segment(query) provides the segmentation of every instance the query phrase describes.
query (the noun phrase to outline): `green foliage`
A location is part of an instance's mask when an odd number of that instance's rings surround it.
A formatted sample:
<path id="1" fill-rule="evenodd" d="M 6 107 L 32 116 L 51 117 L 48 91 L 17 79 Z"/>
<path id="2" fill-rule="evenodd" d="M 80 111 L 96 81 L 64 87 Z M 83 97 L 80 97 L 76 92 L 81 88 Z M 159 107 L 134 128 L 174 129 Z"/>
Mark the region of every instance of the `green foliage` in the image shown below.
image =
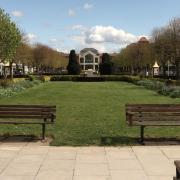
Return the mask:
<path id="1" fill-rule="evenodd" d="M 110 55 L 107 53 L 103 53 L 102 58 L 102 62 L 101 62 L 99 67 L 99 71 L 101 75 L 108 75 L 112 74 L 112 68 L 113 64 L 112 64 Z"/>
<path id="2" fill-rule="evenodd" d="M 2 86 L 0 86 L 0 96 L 10 97 L 24 90 L 32 87 L 36 85 L 40 84 L 40 81 L 36 80 L 32 81 L 26 80 L 27 81 L 22 81 L 18 83 L 8 83 L 8 85 L 6 87 Z M 8 81 L 8 79 L 5 80 Z"/>
<path id="3" fill-rule="evenodd" d="M 0 86 L 3 88 L 7 88 L 8 87 L 12 84 L 12 80 L 10 79 L 1 79 L 0 82 Z"/>
<path id="4" fill-rule="evenodd" d="M 47 82 L 51 80 L 51 77 L 50 76 L 42 75 L 38 77 L 39 80 L 43 82 Z"/>
<path id="5" fill-rule="evenodd" d="M 153 80 L 149 80 L 145 79 L 140 81 L 139 81 L 135 84 L 142 86 L 146 87 L 145 88 L 153 90 L 162 95 L 169 96 L 173 98 L 179 98 L 180 96 L 180 88 L 179 86 L 175 86 L 175 81 L 170 82 L 168 81 L 170 80 L 163 82 Z M 173 82 L 173 84 L 171 83 Z"/>
<path id="6" fill-rule="evenodd" d="M 159 81 L 154 81 L 146 79 L 142 80 L 136 82 L 138 83 L 135 84 L 146 87 L 148 89 L 154 90 L 158 91 L 158 90 L 163 88 L 164 87 L 164 83 Z"/>
<path id="7" fill-rule="evenodd" d="M 21 41 L 21 35 L 20 30 L 19 30 L 14 22 L 12 22 L 8 14 L 5 13 L 3 9 L 0 9 L 0 59 L 4 61 L 11 61 L 15 53 L 16 49 L 20 43 Z"/>
<path id="8" fill-rule="evenodd" d="M 31 81 L 34 81 L 36 78 L 36 76 L 32 75 L 28 75 L 28 79 Z"/>
<path id="9" fill-rule="evenodd" d="M 71 50 L 69 57 L 69 63 L 67 67 L 68 73 L 70 75 L 79 75 L 80 73 L 80 66 L 77 60 L 77 58 L 75 50 Z"/>

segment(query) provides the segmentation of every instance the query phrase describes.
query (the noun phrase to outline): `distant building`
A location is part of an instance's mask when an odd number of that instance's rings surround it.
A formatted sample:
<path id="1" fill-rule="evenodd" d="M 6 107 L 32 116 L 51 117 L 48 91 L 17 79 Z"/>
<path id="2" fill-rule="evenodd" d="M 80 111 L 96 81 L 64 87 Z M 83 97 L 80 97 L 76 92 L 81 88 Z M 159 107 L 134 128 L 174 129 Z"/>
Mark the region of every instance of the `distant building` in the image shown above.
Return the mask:
<path id="1" fill-rule="evenodd" d="M 139 39 L 140 40 L 135 43 L 132 43 L 127 46 L 128 47 L 132 47 L 138 45 L 149 44 L 150 43 L 149 40 L 148 41 L 146 37 L 142 37 Z"/>
<path id="2" fill-rule="evenodd" d="M 81 70 L 88 70 L 90 69 L 94 71 L 95 72 L 99 70 L 99 65 L 101 61 L 101 56 L 96 49 L 90 48 L 86 48 L 82 50 L 81 50 L 78 57 L 79 63 L 81 67 Z"/>
<path id="3" fill-rule="evenodd" d="M 139 43 L 149 43 L 149 39 L 148 41 L 146 37 L 141 37 L 138 42 Z"/>

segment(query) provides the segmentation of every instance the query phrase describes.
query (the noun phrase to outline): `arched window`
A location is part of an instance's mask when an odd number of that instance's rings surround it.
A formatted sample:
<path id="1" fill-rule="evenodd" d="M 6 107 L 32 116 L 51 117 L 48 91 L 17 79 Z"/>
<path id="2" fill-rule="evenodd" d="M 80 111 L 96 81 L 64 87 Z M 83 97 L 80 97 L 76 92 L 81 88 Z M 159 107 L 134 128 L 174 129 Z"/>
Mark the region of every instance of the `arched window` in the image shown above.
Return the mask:
<path id="1" fill-rule="evenodd" d="M 93 63 L 93 59 L 94 59 L 93 55 L 89 54 L 88 53 L 85 57 L 85 63 Z"/>
<path id="2" fill-rule="evenodd" d="M 95 63 L 98 63 L 98 58 L 96 56 L 95 61 Z"/>
<path id="3" fill-rule="evenodd" d="M 80 63 L 84 63 L 84 58 L 81 57 L 80 59 Z"/>

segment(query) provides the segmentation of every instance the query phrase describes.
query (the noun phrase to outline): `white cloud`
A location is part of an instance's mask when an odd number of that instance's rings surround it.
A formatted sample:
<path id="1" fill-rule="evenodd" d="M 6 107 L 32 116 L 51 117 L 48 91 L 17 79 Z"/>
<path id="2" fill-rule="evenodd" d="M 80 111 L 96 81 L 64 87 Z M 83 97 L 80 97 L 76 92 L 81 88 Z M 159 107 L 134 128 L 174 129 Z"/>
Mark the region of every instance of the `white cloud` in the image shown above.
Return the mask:
<path id="1" fill-rule="evenodd" d="M 12 15 L 16 17 L 22 17 L 24 15 L 23 12 L 17 10 L 13 10 L 15 11 L 12 11 Z"/>
<path id="2" fill-rule="evenodd" d="M 84 25 L 76 24 L 78 25 L 73 25 L 70 29 L 74 30 L 78 30 L 83 31 L 87 30 L 87 27 L 83 26 Z"/>
<path id="3" fill-rule="evenodd" d="M 85 3 L 83 7 L 85 10 L 88 10 L 93 8 L 93 5 L 88 3 Z"/>
<path id="4" fill-rule="evenodd" d="M 53 38 L 48 41 L 51 43 L 56 43 L 58 40 L 55 38 Z"/>
<path id="5" fill-rule="evenodd" d="M 124 31 L 125 30 L 115 28 L 111 26 L 94 26 L 86 32 L 85 33 L 86 39 L 85 39 L 87 43 L 109 43 L 122 44 L 126 44 L 134 42 L 137 40 L 137 37 L 134 35 Z"/>
<path id="6" fill-rule="evenodd" d="M 68 10 L 68 15 L 71 16 L 75 16 L 76 14 L 75 10 L 71 9 Z"/>
<path id="7" fill-rule="evenodd" d="M 118 51 L 122 48 L 133 42 L 137 42 L 138 38 L 138 36 L 136 36 L 121 29 L 118 29 L 112 26 L 95 26 L 88 29 L 81 31 L 82 32 L 78 35 L 72 36 L 72 40 L 76 42 L 77 44 L 78 49 L 87 47 L 91 47 L 96 48 L 101 52 L 113 52 Z"/>
<path id="8" fill-rule="evenodd" d="M 30 42 L 32 42 L 36 40 L 37 39 L 37 35 L 36 35 L 32 33 L 29 33 L 25 35 L 25 38 Z"/>

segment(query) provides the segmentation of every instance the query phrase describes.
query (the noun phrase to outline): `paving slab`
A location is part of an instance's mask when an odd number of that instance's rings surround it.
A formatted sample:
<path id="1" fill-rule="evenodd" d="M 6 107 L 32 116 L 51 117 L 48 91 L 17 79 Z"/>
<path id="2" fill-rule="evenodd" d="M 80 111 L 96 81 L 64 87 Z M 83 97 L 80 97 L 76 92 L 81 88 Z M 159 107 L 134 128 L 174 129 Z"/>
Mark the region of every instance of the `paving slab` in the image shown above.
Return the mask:
<path id="1" fill-rule="evenodd" d="M 149 176 L 149 180 L 173 180 L 171 176 Z"/>
<path id="2" fill-rule="evenodd" d="M 73 171 L 75 164 L 75 160 L 58 160 L 46 159 L 43 163 L 40 170 L 44 171 L 49 170 L 71 170 Z"/>
<path id="3" fill-rule="evenodd" d="M 40 167 L 40 164 L 38 163 L 13 163 L 9 165 L 2 173 L 3 176 L 35 176 L 37 173 Z"/>
<path id="4" fill-rule="evenodd" d="M 25 141 L 14 141 L 10 138 L 7 142 L 3 140 L 0 144 L 0 180 L 66 180 L 131 180 L 172 180 L 175 175 L 175 171 L 174 160 L 180 159 L 180 145 L 172 146 L 142 146 L 98 147 L 91 146 L 89 147 L 52 147 L 37 141 L 33 142 Z"/>
<path id="5" fill-rule="evenodd" d="M 122 180 L 120 179 L 125 180 L 149 180 L 145 173 L 144 172 L 140 170 L 136 171 L 122 170 L 120 170 L 116 171 L 118 170 L 115 170 L 111 171 L 111 174 L 112 180 Z"/>
<path id="6" fill-rule="evenodd" d="M 110 176 L 74 176 L 73 180 L 112 180 Z"/>
<path id="7" fill-rule="evenodd" d="M 40 170 L 37 175 L 35 179 L 36 180 L 73 180 L 73 171 L 69 170 L 53 170 L 49 169 L 51 170 Z"/>
<path id="8" fill-rule="evenodd" d="M 107 164 L 101 164 L 93 163 L 95 164 L 89 163 L 90 164 L 86 163 L 79 163 L 81 164 L 76 164 L 75 169 L 74 175 L 77 176 L 86 176 L 84 175 L 91 176 L 108 176 L 110 175 L 109 171 L 108 166 Z"/>
<path id="9" fill-rule="evenodd" d="M 130 170 L 128 171 L 135 170 L 142 170 L 142 166 L 141 165 L 138 161 L 139 160 L 134 160 L 125 159 L 121 160 L 109 160 L 108 162 L 110 171 L 111 170 Z"/>
<path id="10" fill-rule="evenodd" d="M 0 180 L 34 180 L 35 177 L 33 176 L 0 176 Z"/>

